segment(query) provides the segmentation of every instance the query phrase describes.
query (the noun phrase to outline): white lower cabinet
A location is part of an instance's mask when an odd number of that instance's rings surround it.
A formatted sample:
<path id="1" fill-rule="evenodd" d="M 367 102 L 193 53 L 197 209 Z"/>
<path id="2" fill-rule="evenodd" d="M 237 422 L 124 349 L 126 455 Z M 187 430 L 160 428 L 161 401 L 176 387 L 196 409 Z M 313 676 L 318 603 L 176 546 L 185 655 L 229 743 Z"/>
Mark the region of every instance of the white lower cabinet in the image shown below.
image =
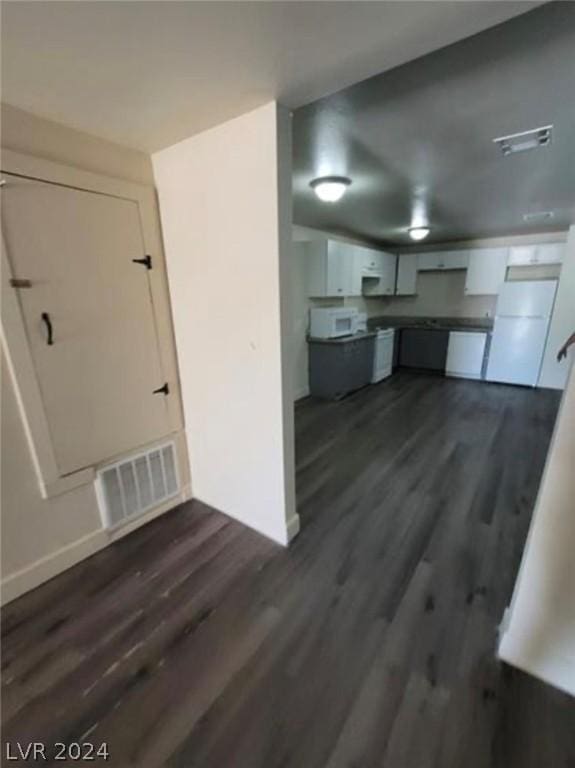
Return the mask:
<path id="1" fill-rule="evenodd" d="M 458 332 L 450 332 L 446 366 L 446 374 L 450 376 L 466 378 L 480 379 L 482 370 L 487 338 L 487 334 L 478 332 L 456 331 Z"/>
<path id="2" fill-rule="evenodd" d="M 390 376 L 393 368 L 394 329 L 387 329 L 378 331 L 375 341 L 374 366 L 373 368 L 372 383 L 376 383 Z"/>
<path id="3" fill-rule="evenodd" d="M 497 295 L 505 279 L 507 267 L 508 253 L 508 248 L 485 248 L 471 250 L 469 254 L 468 267 L 466 275 L 465 290 L 465 295 Z"/>

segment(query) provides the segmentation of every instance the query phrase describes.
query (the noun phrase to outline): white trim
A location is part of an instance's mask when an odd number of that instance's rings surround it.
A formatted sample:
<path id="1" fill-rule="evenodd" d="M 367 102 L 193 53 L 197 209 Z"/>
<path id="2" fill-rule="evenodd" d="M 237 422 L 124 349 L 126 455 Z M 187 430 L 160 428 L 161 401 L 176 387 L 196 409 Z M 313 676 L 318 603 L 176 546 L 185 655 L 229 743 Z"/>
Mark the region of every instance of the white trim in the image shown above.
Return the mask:
<path id="1" fill-rule="evenodd" d="M 0 163 L 2 172 L 29 178 L 105 194 L 140 202 L 153 188 L 116 178 L 88 171 L 60 163 L 2 148 L 1 159 Z"/>
<path id="2" fill-rule="evenodd" d="M 186 492 L 182 492 L 177 496 L 173 497 L 157 507 L 111 530 L 99 529 L 75 541 L 21 569 L 7 576 L 0 585 L 0 604 L 4 605 L 72 567 L 116 541 L 120 539 L 175 507 L 188 500 Z"/>
<path id="3" fill-rule="evenodd" d="M 508 630 L 510 622 L 511 613 L 510 606 L 506 606 L 502 619 L 498 627 L 498 635 L 501 641 L 502 638 Z"/>
<path id="4" fill-rule="evenodd" d="M 44 498 L 51 498 L 68 492 L 76 488 L 89 484 L 95 480 L 95 472 L 93 468 L 89 467 L 65 476 L 60 477 L 52 483 L 48 483 L 44 485 Z"/>
<path id="5" fill-rule="evenodd" d="M 33 589 L 105 547 L 109 542 L 108 537 L 103 529 L 99 529 L 53 552 L 5 578 L 1 584 L 1 601 L 2 605 Z"/>
<path id="6" fill-rule="evenodd" d="M 575 657 L 569 657 L 559 654 L 548 655 L 544 657 L 540 656 L 536 659 L 522 658 L 518 660 L 518 655 L 514 646 L 526 647 L 526 639 L 517 640 L 510 631 L 504 631 L 496 653 L 500 660 L 537 678 L 570 695 L 575 697 Z"/>
<path id="7" fill-rule="evenodd" d="M 310 391 L 308 386 L 302 388 L 297 391 L 296 392 L 294 396 L 294 401 L 296 402 L 310 395 Z"/>
<path id="8" fill-rule="evenodd" d="M 1 168 L 4 173 L 132 200 L 138 205 L 145 251 L 153 256 L 154 268 L 149 274 L 153 311 L 158 343 L 158 352 L 164 380 L 168 382 L 171 391 L 167 403 L 170 434 L 183 430 L 183 417 L 180 398 L 180 388 L 171 320 L 171 314 L 163 250 L 160 236 L 154 188 L 102 175 L 9 150 L 2 149 Z M 59 470 L 34 365 L 27 338 L 25 325 L 16 291 L 10 285 L 11 270 L 5 244 L 2 237 L 1 269 L 2 273 L 2 321 L 0 325 L 0 336 L 13 384 L 19 411 L 42 498 L 49 498 L 94 481 L 94 471 L 91 467 L 63 476 Z"/>
<path id="9" fill-rule="evenodd" d="M 191 483 L 188 483 L 184 484 L 181 490 L 181 494 L 183 502 L 184 501 L 188 501 L 192 499 L 192 490 Z"/>
<path id="10" fill-rule="evenodd" d="M 287 544 L 289 545 L 293 539 L 297 536 L 300 530 L 300 517 L 296 512 L 290 519 L 287 523 Z"/>
<path id="11" fill-rule="evenodd" d="M 482 380 L 481 374 L 463 373 L 446 370 L 445 372 L 445 376 L 453 378 L 467 379 L 474 380 Z"/>

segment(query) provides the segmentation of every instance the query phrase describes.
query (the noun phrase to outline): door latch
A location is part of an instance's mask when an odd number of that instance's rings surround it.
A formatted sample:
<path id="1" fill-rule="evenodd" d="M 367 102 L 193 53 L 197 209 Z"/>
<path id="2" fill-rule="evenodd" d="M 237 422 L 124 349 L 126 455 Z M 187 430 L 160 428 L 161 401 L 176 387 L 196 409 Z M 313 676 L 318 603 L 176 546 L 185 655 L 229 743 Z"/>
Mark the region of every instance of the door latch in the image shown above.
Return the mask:
<path id="1" fill-rule="evenodd" d="M 157 389 L 153 390 L 153 394 L 161 394 L 168 395 L 169 393 L 169 386 L 167 382 L 163 384 L 163 386 Z"/>

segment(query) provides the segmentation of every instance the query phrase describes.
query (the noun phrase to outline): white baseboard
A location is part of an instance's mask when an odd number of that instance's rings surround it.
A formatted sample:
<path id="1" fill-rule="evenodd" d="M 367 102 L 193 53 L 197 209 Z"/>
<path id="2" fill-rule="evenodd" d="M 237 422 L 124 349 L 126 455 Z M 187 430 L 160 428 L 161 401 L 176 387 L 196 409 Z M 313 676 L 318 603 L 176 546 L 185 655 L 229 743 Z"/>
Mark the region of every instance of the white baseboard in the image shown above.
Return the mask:
<path id="1" fill-rule="evenodd" d="M 530 646 L 523 640 L 519 642 L 517 636 L 513 637 L 511 631 L 503 631 L 501 637 L 497 652 L 498 658 L 502 661 L 525 672 L 562 691 L 575 697 L 575 657 L 568 657 L 555 653 L 545 655 L 539 654 L 537 658 L 529 658 L 521 653 L 521 649 Z"/>
<path id="2" fill-rule="evenodd" d="M 109 542 L 109 537 L 104 529 L 99 529 L 82 538 L 48 555 L 5 578 L 1 585 L 1 604 L 3 605 L 13 600 L 80 562 L 105 547 Z"/>
<path id="3" fill-rule="evenodd" d="M 89 557 L 115 541 L 120 539 L 159 516 L 191 498 L 191 489 L 187 484 L 179 495 L 167 501 L 163 504 L 118 528 L 111 530 L 100 528 L 29 565 L 5 578 L 0 585 L 0 604 L 4 605 L 47 581 Z"/>
<path id="4" fill-rule="evenodd" d="M 291 542 L 298 534 L 300 530 L 300 517 L 296 512 L 290 519 L 287 523 L 287 544 L 291 543 Z"/>

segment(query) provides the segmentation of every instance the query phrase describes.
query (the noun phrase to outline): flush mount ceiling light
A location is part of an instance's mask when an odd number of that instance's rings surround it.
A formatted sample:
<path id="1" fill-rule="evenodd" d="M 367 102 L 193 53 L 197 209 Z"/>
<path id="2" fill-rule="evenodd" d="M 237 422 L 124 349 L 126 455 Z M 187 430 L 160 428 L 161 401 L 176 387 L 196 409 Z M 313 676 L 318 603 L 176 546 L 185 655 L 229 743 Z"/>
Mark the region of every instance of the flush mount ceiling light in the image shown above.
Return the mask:
<path id="1" fill-rule="evenodd" d="M 419 241 L 425 239 L 430 233 L 430 227 L 411 227 L 408 231 L 409 235 L 412 240 Z"/>
<path id="2" fill-rule="evenodd" d="M 493 142 L 499 146 L 504 156 L 547 146 L 551 143 L 552 135 L 553 125 L 548 125 L 534 129 L 493 139 Z"/>
<path id="3" fill-rule="evenodd" d="M 321 201 L 326 202 L 336 202 L 340 200 L 351 183 L 350 179 L 346 177 L 336 176 L 327 176 L 314 179 L 310 184 L 310 186 Z"/>

